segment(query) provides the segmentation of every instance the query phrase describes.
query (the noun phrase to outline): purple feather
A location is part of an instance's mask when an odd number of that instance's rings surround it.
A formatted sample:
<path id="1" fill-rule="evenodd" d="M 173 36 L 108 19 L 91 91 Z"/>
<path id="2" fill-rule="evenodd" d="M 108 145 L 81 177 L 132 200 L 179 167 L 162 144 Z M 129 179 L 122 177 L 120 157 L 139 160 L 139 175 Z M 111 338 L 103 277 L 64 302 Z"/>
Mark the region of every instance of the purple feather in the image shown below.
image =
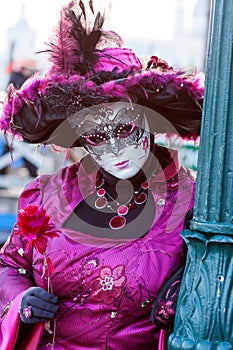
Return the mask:
<path id="1" fill-rule="evenodd" d="M 49 75 L 58 74 L 73 74 L 78 73 L 85 75 L 89 73 L 93 73 L 93 69 L 94 65 L 99 58 L 97 53 L 99 46 L 108 44 L 111 42 L 118 46 L 121 45 L 122 41 L 121 37 L 112 31 L 103 31 L 104 16 L 99 13 L 98 12 L 94 20 L 93 28 L 90 27 L 90 23 L 86 20 L 84 4 L 76 14 L 75 7 L 76 2 L 73 1 L 66 7 L 61 10 L 60 19 L 58 24 L 54 29 L 54 33 L 49 43 L 47 43 L 48 49 L 40 52 L 45 52 L 49 54 L 49 58 L 48 58 L 52 65 L 48 73 Z"/>
<path id="2" fill-rule="evenodd" d="M 71 8 L 75 4 L 72 2 L 66 7 L 61 10 L 59 23 L 54 29 L 54 33 L 50 43 L 47 44 L 49 48 L 45 52 L 49 53 L 49 60 L 52 64 L 49 74 L 53 75 L 54 74 L 60 74 L 64 73 L 73 74 L 74 70 L 74 67 L 77 62 L 77 58 L 79 58 L 75 54 L 79 48 L 77 42 L 70 33 L 71 25 L 70 21 L 67 17 L 67 10 Z"/>

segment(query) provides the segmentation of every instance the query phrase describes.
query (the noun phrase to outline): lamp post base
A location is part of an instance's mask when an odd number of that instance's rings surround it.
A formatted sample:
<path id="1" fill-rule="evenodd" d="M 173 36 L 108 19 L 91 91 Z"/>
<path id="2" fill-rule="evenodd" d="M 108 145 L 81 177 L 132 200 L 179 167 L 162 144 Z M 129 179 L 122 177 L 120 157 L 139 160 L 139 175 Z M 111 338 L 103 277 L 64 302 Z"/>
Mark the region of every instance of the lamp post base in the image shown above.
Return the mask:
<path id="1" fill-rule="evenodd" d="M 233 237 L 225 235 L 211 235 L 193 231 L 186 230 L 181 233 L 188 247 L 187 261 L 180 291 L 176 315 L 174 332 L 169 336 L 169 350 L 211 350 L 215 349 L 220 350 L 226 350 L 233 349 L 233 245 Z"/>

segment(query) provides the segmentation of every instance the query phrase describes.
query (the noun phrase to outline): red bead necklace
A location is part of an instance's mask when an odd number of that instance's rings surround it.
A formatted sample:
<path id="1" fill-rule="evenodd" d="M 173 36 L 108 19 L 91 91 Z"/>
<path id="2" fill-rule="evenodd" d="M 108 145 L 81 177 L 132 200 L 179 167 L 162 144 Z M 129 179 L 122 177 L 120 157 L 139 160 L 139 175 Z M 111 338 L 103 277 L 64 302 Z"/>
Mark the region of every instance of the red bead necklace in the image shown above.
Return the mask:
<path id="1" fill-rule="evenodd" d="M 104 186 L 104 178 L 102 181 L 96 186 L 97 192 L 98 197 L 95 202 L 95 208 L 100 210 L 106 207 L 112 210 L 116 215 L 110 219 L 109 224 L 109 228 L 116 230 L 123 228 L 127 224 L 126 215 L 128 214 L 129 210 L 135 208 L 136 205 L 140 205 L 146 202 L 148 196 L 145 192 L 149 187 L 149 181 L 144 181 L 141 185 L 140 189 L 138 191 L 134 191 L 134 195 L 128 204 L 120 204 L 105 191 Z M 116 205 L 116 210 L 111 206 L 106 196 L 106 195 L 111 198 L 111 199 Z"/>

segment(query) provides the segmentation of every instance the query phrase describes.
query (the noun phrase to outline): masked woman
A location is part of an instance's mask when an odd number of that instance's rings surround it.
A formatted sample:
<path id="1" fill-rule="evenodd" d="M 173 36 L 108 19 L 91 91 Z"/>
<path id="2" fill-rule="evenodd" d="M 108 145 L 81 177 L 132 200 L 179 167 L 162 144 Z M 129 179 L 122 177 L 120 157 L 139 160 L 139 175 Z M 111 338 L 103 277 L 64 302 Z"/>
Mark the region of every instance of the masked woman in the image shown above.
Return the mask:
<path id="1" fill-rule="evenodd" d="M 153 57 L 144 71 L 139 60 L 130 49 L 118 47 L 108 47 L 109 41 L 119 40 L 118 34 L 102 31 L 103 17 L 97 14 L 93 28 L 88 30 L 84 6 L 79 12 L 74 1 L 61 11 L 61 17 L 54 40 L 48 50 L 52 64 L 45 77 L 36 76 L 29 80 L 18 91 L 9 87 L 1 122 L 2 129 L 31 143 L 52 144 L 68 148 L 85 147 L 87 154 L 82 161 L 63 168 L 54 174 L 40 176 L 27 186 L 20 196 L 17 221 L 1 253 L 0 269 L 2 315 L 1 322 L 1 349 L 112 349 L 165 349 L 164 329 L 169 332 L 172 328 L 178 289 L 184 262 L 181 232 L 185 225 L 187 215 L 193 207 L 195 186 L 195 175 L 180 164 L 177 151 L 156 145 L 154 141 L 154 133 L 164 133 L 167 137 L 178 135 L 183 138 L 197 138 L 199 134 L 203 88 L 202 81 L 196 76 L 173 70 L 165 61 Z"/>

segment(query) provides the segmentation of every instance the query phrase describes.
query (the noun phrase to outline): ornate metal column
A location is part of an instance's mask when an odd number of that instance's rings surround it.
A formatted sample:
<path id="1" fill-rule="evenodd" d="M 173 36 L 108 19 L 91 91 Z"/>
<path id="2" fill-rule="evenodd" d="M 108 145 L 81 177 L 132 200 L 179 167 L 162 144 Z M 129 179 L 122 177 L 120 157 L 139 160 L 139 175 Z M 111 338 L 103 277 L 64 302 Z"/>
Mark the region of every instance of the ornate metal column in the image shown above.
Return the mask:
<path id="1" fill-rule="evenodd" d="M 188 247 L 187 262 L 179 298 L 174 332 L 169 339 L 169 350 L 187 349 L 208 350 L 216 349 L 220 350 L 233 349 L 233 0 L 212 0 L 207 57 L 206 84 L 201 137 L 198 164 L 198 174 L 194 213 L 194 217 L 191 223 L 191 230 L 184 231 L 182 235 Z"/>

